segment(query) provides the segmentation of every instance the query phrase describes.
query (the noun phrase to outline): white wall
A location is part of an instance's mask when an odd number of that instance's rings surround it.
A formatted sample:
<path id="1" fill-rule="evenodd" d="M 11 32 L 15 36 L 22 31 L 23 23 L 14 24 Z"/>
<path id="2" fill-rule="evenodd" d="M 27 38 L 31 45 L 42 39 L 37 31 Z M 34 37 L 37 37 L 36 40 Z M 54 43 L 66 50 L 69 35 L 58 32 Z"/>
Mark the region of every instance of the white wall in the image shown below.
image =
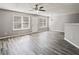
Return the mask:
<path id="1" fill-rule="evenodd" d="M 32 19 L 32 32 L 38 32 L 38 18 L 37 17 L 39 16 L 33 16 Z"/>
<path id="2" fill-rule="evenodd" d="M 51 19 L 50 22 L 50 29 L 51 31 L 55 31 L 64 32 L 64 24 L 67 20 L 67 15 L 62 14 L 58 13 L 59 14 L 53 14 Z"/>
<path id="3" fill-rule="evenodd" d="M 79 23 L 79 14 L 77 13 L 68 13 L 70 14 L 66 13 L 68 14 L 64 13 L 66 14 L 62 13 L 53 13 L 55 14 L 51 15 L 50 24 L 50 29 L 51 31 L 55 31 L 64 32 L 64 24 L 67 23 Z"/>
<path id="4" fill-rule="evenodd" d="M 65 40 L 66 40 L 75 46 L 79 48 L 79 23 L 68 23 L 66 24 L 65 25 Z"/>

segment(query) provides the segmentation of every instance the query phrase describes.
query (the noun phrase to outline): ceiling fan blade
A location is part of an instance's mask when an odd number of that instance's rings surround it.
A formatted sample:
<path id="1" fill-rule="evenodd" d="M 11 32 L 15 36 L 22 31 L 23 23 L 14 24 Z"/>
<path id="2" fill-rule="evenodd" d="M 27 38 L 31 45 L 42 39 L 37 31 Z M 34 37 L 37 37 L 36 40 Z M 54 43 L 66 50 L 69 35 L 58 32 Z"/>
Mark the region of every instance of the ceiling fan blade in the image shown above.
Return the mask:
<path id="1" fill-rule="evenodd" d="M 39 11 L 47 11 L 43 9 L 45 8 L 42 6 L 40 6 L 39 9 Z"/>
<path id="2" fill-rule="evenodd" d="M 42 6 L 38 8 L 40 8 L 41 9 L 45 7 Z"/>
<path id="3" fill-rule="evenodd" d="M 47 11 L 45 10 L 38 10 L 41 11 Z"/>

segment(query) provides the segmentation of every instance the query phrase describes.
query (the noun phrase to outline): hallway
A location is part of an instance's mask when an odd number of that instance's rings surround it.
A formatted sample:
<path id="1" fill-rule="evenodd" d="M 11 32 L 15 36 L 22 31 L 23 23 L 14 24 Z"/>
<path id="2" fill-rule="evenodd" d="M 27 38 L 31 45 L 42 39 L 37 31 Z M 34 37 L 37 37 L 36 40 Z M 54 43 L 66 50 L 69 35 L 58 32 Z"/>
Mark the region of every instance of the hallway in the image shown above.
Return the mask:
<path id="1" fill-rule="evenodd" d="M 70 44 L 66 41 L 64 39 L 64 33 L 62 32 L 54 32 L 49 31 L 45 32 L 42 32 L 29 35 L 18 37 L 11 38 L 7 39 L 4 39 L 0 40 L 0 54 L 7 55 L 75 55 L 79 54 L 79 49 L 78 49 Z"/>

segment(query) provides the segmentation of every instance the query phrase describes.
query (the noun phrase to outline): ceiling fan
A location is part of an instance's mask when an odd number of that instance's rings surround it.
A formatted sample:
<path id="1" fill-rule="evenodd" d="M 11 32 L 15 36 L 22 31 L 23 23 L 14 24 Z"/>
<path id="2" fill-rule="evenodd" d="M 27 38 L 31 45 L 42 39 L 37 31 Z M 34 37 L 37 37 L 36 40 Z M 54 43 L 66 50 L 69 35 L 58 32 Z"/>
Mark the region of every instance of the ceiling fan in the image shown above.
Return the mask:
<path id="1" fill-rule="evenodd" d="M 35 8 L 31 8 L 33 9 L 29 11 L 31 11 L 35 10 L 36 11 L 46 11 L 44 8 L 44 6 L 40 6 L 40 4 L 35 4 L 34 7 Z"/>

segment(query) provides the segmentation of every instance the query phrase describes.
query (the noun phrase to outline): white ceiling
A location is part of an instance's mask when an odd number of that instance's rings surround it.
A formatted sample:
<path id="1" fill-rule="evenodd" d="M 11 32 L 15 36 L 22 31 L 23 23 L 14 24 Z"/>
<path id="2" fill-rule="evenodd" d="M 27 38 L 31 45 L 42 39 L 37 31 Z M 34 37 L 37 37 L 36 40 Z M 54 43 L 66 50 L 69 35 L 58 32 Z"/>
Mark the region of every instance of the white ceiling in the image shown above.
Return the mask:
<path id="1" fill-rule="evenodd" d="M 77 3 L 42 3 L 39 5 L 43 5 L 46 10 L 46 12 L 41 12 L 42 14 L 47 14 L 60 13 L 71 13 L 78 12 L 79 14 L 79 4 Z M 0 3 L 0 8 L 8 9 L 13 10 L 22 11 L 22 12 L 35 13 L 35 11 L 28 11 L 31 10 L 33 8 L 34 4 L 35 3 Z M 39 12 L 39 13 L 40 13 L 40 12 Z"/>

